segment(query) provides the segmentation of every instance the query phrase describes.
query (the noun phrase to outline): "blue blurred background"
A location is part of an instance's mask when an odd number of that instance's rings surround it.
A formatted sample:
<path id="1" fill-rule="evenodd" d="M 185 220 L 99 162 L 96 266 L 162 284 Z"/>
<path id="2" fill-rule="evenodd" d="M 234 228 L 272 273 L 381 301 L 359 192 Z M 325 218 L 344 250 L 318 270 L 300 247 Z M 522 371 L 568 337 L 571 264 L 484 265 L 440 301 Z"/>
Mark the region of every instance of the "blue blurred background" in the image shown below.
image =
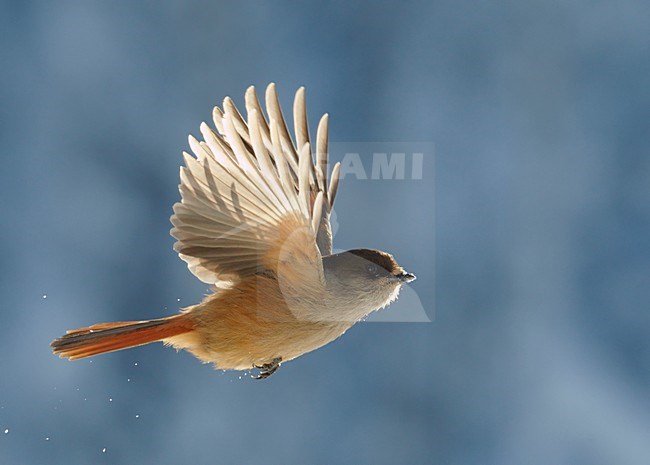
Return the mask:
<path id="1" fill-rule="evenodd" d="M 1 6 L 0 137 L 2 142 L 0 276 L 0 463 L 7 464 L 371 463 L 376 464 L 650 464 L 650 66 L 649 3 L 642 1 L 599 2 L 581 1 L 476 2 L 444 0 L 387 5 L 376 2 L 74 2 L 2 1 Z M 178 169 L 188 133 L 198 134 L 198 125 L 227 94 L 242 107 L 245 88 L 252 83 L 260 90 L 275 80 L 287 111 L 296 88 L 306 85 L 311 124 L 329 111 L 331 141 L 373 143 L 378 141 L 433 142 L 436 154 L 424 157 L 423 180 L 343 180 L 338 199 L 337 248 L 367 246 L 389 250 L 420 279 L 412 285 L 432 323 L 364 323 L 335 343 L 286 365 L 266 382 L 253 381 L 239 373 L 224 373 L 158 344 L 73 363 L 53 357 L 47 343 L 70 328 L 102 321 L 158 317 L 199 301 L 207 290 L 173 253 L 168 220 L 177 195 Z"/>

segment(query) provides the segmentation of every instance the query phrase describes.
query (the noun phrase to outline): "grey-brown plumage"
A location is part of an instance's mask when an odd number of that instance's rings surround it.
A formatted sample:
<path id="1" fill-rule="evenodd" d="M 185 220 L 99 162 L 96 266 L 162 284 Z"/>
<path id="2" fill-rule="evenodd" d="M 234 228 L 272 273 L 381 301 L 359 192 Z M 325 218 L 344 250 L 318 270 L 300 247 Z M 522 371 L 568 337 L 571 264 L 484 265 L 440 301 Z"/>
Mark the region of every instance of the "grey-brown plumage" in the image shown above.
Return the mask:
<path id="1" fill-rule="evenodd" d="M 293 107 L 295 143 L 292 139 L 280 107 L 275 87 L 272 83 L 266 90 L 266 119 L 253 86 L 246 93 L 246 117 L 241 115 L 230 98 L 224 99 L 223 110 L 215 107 L 213 114 L 214 129 L 202 122 L 200 129 L 203 141 L 190 136 L 189 144 L 194 156 L 183 152 L 185 165 L 180 172 L 180 201 L 174 205 L 171 234 L 176 240 L 174 249 L 199 279 L 214 286 L 216 292 L 175 316 L 149 321 L 106 323 L 75 330 L 53 342 L 54 351 L 62 356 L 76 359 L 160 340 L 179 349 L 186 349 L 202 360 L 223 369 L 248 369 L 261 366 L 263 376 L 273 373 L 282 361 L 290 360 L 335 340 L 362 317 L 394 301 L 402 285 L 416 278 L 405 272 L 390 254 L 372 249 L 359 249 L 333 254 L 330 216 L 339 185 L 339 163 L 329 170 L 328 151 L 328 115 L 322 116 L 313 141 L 308 128 L 304 89 L 298 89 Z"/>

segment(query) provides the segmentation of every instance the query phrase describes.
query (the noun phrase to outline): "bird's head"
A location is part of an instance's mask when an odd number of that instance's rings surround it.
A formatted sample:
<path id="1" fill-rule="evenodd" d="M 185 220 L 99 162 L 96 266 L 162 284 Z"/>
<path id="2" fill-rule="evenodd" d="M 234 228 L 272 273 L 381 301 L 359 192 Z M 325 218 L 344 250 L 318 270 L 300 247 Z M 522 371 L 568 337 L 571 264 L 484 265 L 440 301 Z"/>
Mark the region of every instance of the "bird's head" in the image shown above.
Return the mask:
<path id="1" fill-rule="evenodd" d="M 360 318 L 391 303 L 398 295 L 401 285 L 408 283 L 416 279 L 415 275 L 407 272 L 397 263 L 393 256 L 385 252 L 371 249 L 354 249 L 324 257 L 323 261 L 328 288 L 333 295 L 333 299 L 344 309 L 354 309 L 359 312 L 355 317 Z"/>

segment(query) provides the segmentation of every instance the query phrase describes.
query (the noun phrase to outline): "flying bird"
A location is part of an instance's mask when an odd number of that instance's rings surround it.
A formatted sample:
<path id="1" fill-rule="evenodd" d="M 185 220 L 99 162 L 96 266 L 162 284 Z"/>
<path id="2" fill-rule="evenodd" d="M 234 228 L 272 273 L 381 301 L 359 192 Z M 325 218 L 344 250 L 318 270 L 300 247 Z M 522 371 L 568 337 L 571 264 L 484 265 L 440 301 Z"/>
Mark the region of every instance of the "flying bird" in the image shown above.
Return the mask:
<path id="1" fill-rule="evenodd" d="M 257 378 L 266 378 L 275 372 L 281 364 L 332 342 L 362 318 L 394 301 L 402 285 L 415 279 L 414 275 L 405 271 L 389 253 L 370 249 L 356 249 L 333 254 L 330 218 L 339 185 L 340 164 L 336 162 L 330 173 L 328 159 L 328 114 L 321 117 L 314 140 L 309 137 L 304 88 L 297 90 L 293 106 L 294 140 L 287 128 L 274 84 L 269 84 L 265 96 L 268 119 L 264 114 L 253 86 L 245 94 L 246 118 L 242 116 L 229 97 L 224 100 L 222 109 L 215 107 L 213 111 L 214 128 L 201 124 L 202 142 L 190 135 L 189 144 L 193 155 L 183 152 L 185 166 L 180 169 L 180 201 L 173 206 L 171 235 L 176 239 L 174 249 L 198 279 L 211 285 L 213 292 L 200 303 L 183 309 L 176 315 L 152 320 L 103 323 L 69 331 L 51 343 L 54 353 L 73 360 L 160 341 L 177 349 L 185 349 L 204 362 L 214 364 L 216 368 L 242 370 L 257 369 Z"/>

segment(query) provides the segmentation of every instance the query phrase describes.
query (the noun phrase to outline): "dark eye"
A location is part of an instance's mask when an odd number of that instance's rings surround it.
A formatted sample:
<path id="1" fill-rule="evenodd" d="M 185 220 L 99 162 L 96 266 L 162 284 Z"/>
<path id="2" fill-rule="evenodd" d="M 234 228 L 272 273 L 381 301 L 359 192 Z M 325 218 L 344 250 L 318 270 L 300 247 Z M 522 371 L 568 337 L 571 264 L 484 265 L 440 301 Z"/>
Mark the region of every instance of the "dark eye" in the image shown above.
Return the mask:
<path id="1" fill-rule="evenodd" d="M 373 264 L 370 264 L 366 266 L 366 269 L 368 273 L 374 276 L 378 275 L 378 269 L 377 265 Z"/>

